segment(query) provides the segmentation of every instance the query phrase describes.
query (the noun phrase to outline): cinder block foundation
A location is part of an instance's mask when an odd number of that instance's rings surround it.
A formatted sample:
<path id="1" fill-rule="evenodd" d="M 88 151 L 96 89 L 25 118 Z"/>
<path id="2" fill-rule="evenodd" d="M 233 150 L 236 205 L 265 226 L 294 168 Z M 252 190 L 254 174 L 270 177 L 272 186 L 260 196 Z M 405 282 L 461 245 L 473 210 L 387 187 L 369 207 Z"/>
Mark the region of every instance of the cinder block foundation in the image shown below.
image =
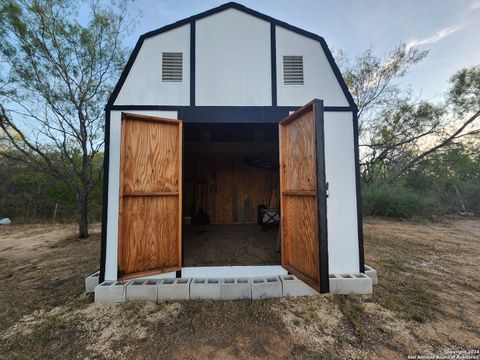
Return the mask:
<path id="1" fill-rule="evenodd" d="M 377 285 L 378 283 L 378 278 L 377 271 L 369 266 L 365 264 L 364 268 L 365 274 L 372 279 L 372 283 L 373 285 Z"/>
<path id="2" fill-rule="evenodd" d="M 85 292 L 88 293 L 94 293 L 95 289 L 95 288 L 99 283 L 99 271 L 97 271 L 85 278 Z"/>
<path id="3" fill-rule="evenodd" d="M 172 278 L 170 279 L 162 279 L 158 281 L 157 288 L 157 301 L 162 302 L 160 301 L 190 300 L 190 287 L 191 279 L 181 278 Z"/>
<path id="4" fill-rule="evenodd" d="M 282 288 L 282 284 L 279 277 L 263 277 L 259 278 L 253 278 L 251 285 L 251 299 L 258 299 L 273 298 L 282 297 L 283 293 Z"/>
<path id="5" fill-rule="evenodd" d="M 94 299 L 95 303 L 121 303 L 126 301 L 126 285 L 128 285 L 128 282 L 122 281 L 105 281 L 95 287 L 95 294 Z"/>
<path id="6" fill-rule="evenodd" d="M 251 289 L 251 279 L 247 278 L 225 278 L 221 279 L 220 288 L 220 299 L 225 300 L 250 299 L 252 298 Z"/>
<path id="7" fill-rule="evenodd" d="M 167 301 L 197 299 L 221 299 L 225 300 L 246 299 L 258 299 L 303 296 L 313 296 L 320 295 L 317 291 L 293 275 L 258 277 L 204 278 L 171 278 L 161 279 L 145 278 L 127 281 L 106 281 L 94 287 L 99 278 L 98 271 L 85 279 L 86 292 L 95 292 L 95 303 L 107 302 L 112 303 L 119 303 L 127 301 Z M 365 274 L 359 273 L 329 274 L 330 293 L 339 294 L 371 294 L 373 290 L 373 284 L 378 284 L 377 272 L 369 266 L 365 266 Z"/>
<path id="8" fill-rule="evenodd" d="M 330 274 L 329 282 L 330 286 L 330 292 L 337 294 L 371 294 L 373 291 L 372 283 L 372 279 L 366 275 L 361 273 L 350 273 L 346 274 Z"/>
<path id="9" fill-rule="evenodd" d="M 286 275 L 280 277 L 282 284 L 283 292 L 283 296 L 287 297 L 300 296 L 315 296 L 320 294 L 315 290 L 293 275 Z"/>
<path id="10" fill-rule="evenodd" d="M 157 302 L 157 284 L 159 280 L 153 279 L 148 280 L 134 280 L 128 283 L 126 287 L 126 300 L 128 301 L 132 300 L 133 301 L 150 301 Z"/>
<path id="11" fill-rule="evenodd" d="M 205 279 L 199 278 L 201 279 L 192 279 L 190 286 L 190 299 L 220 299 L 221 291 L 221 284 L 220 279 L 216 278 L 211 278 Z"/>

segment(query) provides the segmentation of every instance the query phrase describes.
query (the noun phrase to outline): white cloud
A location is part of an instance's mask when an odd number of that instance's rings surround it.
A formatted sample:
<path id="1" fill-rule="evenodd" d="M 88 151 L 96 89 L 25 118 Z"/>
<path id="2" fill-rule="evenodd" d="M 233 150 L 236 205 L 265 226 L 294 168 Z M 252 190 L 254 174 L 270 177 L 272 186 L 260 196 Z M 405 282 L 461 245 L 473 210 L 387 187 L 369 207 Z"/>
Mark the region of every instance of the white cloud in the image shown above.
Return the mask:
<path id="1" fill-rule="evenodd" d="M 413 39 L 409 41 L 406 45 L 407 49 L 423 45 L 433 44 L 438 42 L 444 38 L 455 32 L 459 30 L 464 26 L 462 25 L 452 25 L 454 26 L 449 26 L 441 29 L 437 31 L 434 35 L 421 39 Z"/>
<path id="2" fill-rule="evenodd" d="M 470 11 L 474 11 L 478 9 L 480 9 L 480 1 L 478 0 L 474 0 L 471 4 L 469 8 Z"/>

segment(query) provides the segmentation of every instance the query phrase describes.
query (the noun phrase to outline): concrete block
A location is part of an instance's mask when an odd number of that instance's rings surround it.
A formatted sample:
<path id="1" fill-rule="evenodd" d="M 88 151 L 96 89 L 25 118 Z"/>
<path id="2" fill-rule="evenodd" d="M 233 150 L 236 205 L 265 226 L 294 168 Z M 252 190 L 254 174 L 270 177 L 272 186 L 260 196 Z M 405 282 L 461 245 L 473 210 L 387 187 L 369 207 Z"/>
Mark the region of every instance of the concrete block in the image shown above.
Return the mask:
<path id="1" fill-rule="evenodd" d="M 126 301 L 125 286 L 128 285 L 128 280 L 127 282 L 123 281 L 105 281 L 95 287 L 95 294 L 94 299 L 95 303 L 121 303 Z"/>
<path id="2" fill-rule="evenodd" d="M 220 299 L 221 287 L 221 283 L 219 278 L 196 278 L 191 280 L 190 287 L 190 299 Z"/>
<path id="3" fill-rule="evenodd" d="M 283 296 L 287 297 L 298 296 L 314 296 L 320 294 L 315 290 L 296 277 L 292 275 L 286 275 L 280 277 L 282 284 L 283 292 Z"/>
<path id="4" fill-rule="evenodd" d="M 220 288 L 220 299 L 224 300 L 247 299 L 251 299 L 252 294 L 251 293 L 251 279 L 247 278 L 225 278 L 221 279 Z"/>
<path id="5" fill-rule="evenodd" d="M 158 280 L 157 287 L 157 301 L 161 302 L 162 301 L 187 300 L 190 298 L 190 285 L 191 279 L 181 278 L 172 278 L 168 279 L 164 279 Z"/>
<path id="6" fill-rule="evenodd" d="M 275 298 L 282 297 L 283 292 L 282 291 L 282 284 L 279 277 L 257 277 L 259 278 L 254 278 L 251 284 L 251 295 L 252 299 L 256 299 Z"/>
<path id="7" fill-rule="evenodd" d="M 159 280 L 153 279 L 140 279 L 138 280 L 134 280 L 129 283 L 126 287 L 126 301 L 150 301 L 157 302 L 157 284 Z"/>
<path id="8" fill-rule="evenodd" d="M 373 285 L 377 285 L 378 283 L 378 278 L 377 271 L 369 266 L 365 264 L 364 268 L 365 274 L 372 279 L 372 283 Z"/>
<path id="9" fill-rule="evenodd" d="M 95 288 L 99 283 L 99 271 L 97 271 L 85 278 L 85 292 L 88 293 L 94 293 L 95 289 Z"/>
<path id="10" fill-rule="evenodd" d="M 329 274 L 329 292 L 333 294 L 339 294 L 342 288 L 342 279 L 339 274 Z"/>
<path id="11" fill-rule="evenodd" d="M 373 290 L 372 287 L 372 279 L 366 275 L 361 273 L 351 273 L 347 274 L 330 274 L 330 292 L 338 294 L 371 294 Z"/>

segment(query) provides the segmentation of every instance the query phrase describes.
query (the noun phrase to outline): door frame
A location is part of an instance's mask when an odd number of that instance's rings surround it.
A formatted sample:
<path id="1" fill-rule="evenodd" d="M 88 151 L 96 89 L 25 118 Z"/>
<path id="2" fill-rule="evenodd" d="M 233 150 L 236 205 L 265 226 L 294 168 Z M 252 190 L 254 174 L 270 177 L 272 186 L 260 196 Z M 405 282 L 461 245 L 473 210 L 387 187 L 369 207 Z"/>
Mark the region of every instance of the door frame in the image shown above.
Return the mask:
<path id="1" fill-rule="evenodd" d="M 329 275 L 328 252 L 328 231 L 327 210 L 328 184 L 326 180 L 325 161 L 325 128 L 323 101 L 316 99 L 313 102 L 315 118 L 316 136 L 315 135 L 316 143 L 317 175 L 317 211 L 319 231 L 318 231 L 320 270 L 320 293 L 329 293 Z"/>
<path id="2" fill-rule="evenodd" d="M 329 275 L 328 252 L 327 204 L 328 190 L 328 183 L 326 182 L 325 167 L 325 149 L 324 110 L 323 101 L 318 99 L 314 99 L 301 108 L 297 110 L 281 121 L 279 125 L 287 125 L 298 117 L 309 111 L 314 111 L 315 136 L 316 183 L 317 227 L 317 236 L 319 256 L 319 287 L 320 293 L 329 293 Z M 293 270 L 288 266 L 281 265 L 289 271 Z M 279 149 L 281 152 L 281 145 L 279 141 Z M 284 258 L 282 250 L 282 264 Z M 280 182 L 282 177 L 280 173 Z M 282 228 L 279 229 L 282 233 Z M 280 188 L 280 195 L 282 191 Z"/>
<path id="3" fill-rule="evenodd" d="M 120 148 L 119 190 L 118 227 L 117 252 L 117 278 L 120 280 L 126 280 L 139 277 L 155 275 L 170 272 L 180 272 L 183 265 L 183 220 L 182 207 L 183 199 L 182 200 L 183 189 L 183 121 L 178 119 L 174 119 L 122 112 L 121 117 Z M 178 224 L 177 228 L 178 234 L 178 267 L 170 267 L 124 274 L 121 273 L 120 266 L 123 262 L 123 257 L 125 253 L 125 243 L 123 240 L 123 200 L 125 196 L 124 191 L 124 168 L 126 144 L 125 122 L 127 119 L 133 121 L 140 121 L 173 124 L 178 125 L 179 136 L 178 143 L 178 154 L 179 158 L 178 175 Z M 163 194 L 167 196 L 170 194 Z"/>

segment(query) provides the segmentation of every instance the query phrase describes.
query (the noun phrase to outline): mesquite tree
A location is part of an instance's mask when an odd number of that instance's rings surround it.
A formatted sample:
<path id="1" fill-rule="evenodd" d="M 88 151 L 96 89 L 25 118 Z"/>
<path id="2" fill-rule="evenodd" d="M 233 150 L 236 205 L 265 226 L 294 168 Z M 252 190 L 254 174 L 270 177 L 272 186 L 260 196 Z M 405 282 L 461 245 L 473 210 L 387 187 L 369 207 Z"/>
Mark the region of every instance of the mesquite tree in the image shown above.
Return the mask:
<path id="1" fill-rule="evenodd" d="M 126 54 L 121 42 L 121 37 L 132 28 L 126 19 L 127 0 L 103 5 L 99 1 L 84 2 L 65 0 L 3 0 L 0 6 L 0 128 L 4 145 L 0 149 L 0 154 L 13 160 L 26 162 L 64 182 L 75 193 L 77 201 L 80 239 L 88 237 L 88 223 L 89 195 L 93 185 L 100 179 L 101 173 L 99 157 L 103 147 L 103 109 L 106 99 L 124 64 Z"/>
<path id="2" fill-rule="evenodd" d="M 422 60 L 428 53 L 402 44 L 383 57 L 376 56 L 371 48 L 351 61 L 343 53 L 339 54 L 340 62 L 346 81 L 359 108 L 359 122 L 362 172 L 362 180 L 366 182 L 374 182 L 378 180 L 392 181 L 419 164 L 429 156 L 451 144 L 458 139 L 478 133 L 480 127 L 478 123 L 480 116 L 480 67 L 476 66 L 458 71 L 450 80 L 451 86 L 441 102 L 421 101 L 413 99 L 409 90 L 400 86 L 399 80 L 408 72 L 409 68 Z"/>

